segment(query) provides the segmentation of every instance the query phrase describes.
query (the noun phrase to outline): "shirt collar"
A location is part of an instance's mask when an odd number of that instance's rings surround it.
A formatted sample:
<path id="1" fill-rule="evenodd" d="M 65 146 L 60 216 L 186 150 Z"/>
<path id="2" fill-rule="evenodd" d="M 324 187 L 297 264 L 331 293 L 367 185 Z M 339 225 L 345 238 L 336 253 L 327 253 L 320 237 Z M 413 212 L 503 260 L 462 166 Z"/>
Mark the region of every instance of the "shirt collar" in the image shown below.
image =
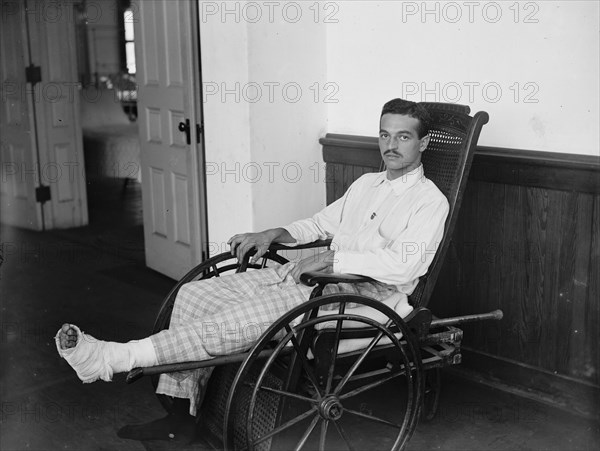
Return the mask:
<path id="1" fill-rule="evenodd" d="M 399 195 L 425 177 L 422 163 L 417 168 L 406 174 L 391 181 L 387 179 L 387 173 L 386 171 L 379 173 L 372 186 L 379 186 L 384 183 L 388 183 L 392 188 L 397 196 Z"/>

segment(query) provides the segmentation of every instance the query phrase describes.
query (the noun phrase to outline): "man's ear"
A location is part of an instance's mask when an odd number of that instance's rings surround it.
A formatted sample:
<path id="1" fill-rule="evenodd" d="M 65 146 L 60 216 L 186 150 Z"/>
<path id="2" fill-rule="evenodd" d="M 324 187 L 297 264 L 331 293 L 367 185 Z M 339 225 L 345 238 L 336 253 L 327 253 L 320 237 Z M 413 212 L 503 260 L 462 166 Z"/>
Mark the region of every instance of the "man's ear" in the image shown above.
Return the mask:
<path id="1" fill-rule="evenodd" d="M 419 151 L 422 152 L 426 149 L 429 143 L 430 139 L 430 135 L 429 134 L 420 139 L 420 147 Z"/>

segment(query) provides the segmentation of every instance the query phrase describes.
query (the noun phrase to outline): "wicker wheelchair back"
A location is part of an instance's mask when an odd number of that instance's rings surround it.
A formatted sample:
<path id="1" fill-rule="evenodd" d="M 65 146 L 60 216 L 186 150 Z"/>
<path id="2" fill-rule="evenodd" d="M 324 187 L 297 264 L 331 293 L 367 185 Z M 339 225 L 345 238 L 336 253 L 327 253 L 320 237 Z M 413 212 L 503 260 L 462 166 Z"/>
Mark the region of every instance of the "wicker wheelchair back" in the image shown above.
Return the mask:
<path id="1" fill-rule="evenodd" d="M 480 112 L 471 117 L 469 106 L 437 103 L 425 103 L 433 118 L 429 145 L 422 157 L 425 173 L 447 197 L 450 205 L 444 236 L 427 274 L 422 277 L 409 299 L 415 310 L 404 320 L 384 304 L 366 297 L 346 294 L 322 295 L 324 285 L 331 283 L 354 283 L 371 279 L 354 275 L 307 273 L 301 276 L 302 283 L 315 287 L 309 301 L 286 314 L 271 326 L 248 352 L 217 358 L 207 362 L 190 362 L 133 369 L 126 380 L 132 382 L 144 375 L 150 375 L 156 388 L 158 374 L 211 366 L 215 366 L 200 415 L 204 436 L 218 448 L 271 450 L 276 449 L 404 449 L 420 418 L 431 419 L 436 413 L 440 389 L 440 368 L 460 363 L 462 331 L 454 326 L 467 321 L 502 318 L 501 311 L 455 318 L 436 319 L 426 307 L 451 239 L 481 128 L 489 120 L 486 112 Z M 184 276 L 165 299 L 154 326 L 155 333 L 168 327 L 174 301 L 180 286 L 191 281 L 220 276 L 225 273 L 252 270 L 287 261 L 280 253 L 287 246 L 274 244 L 256 265 L 249 263 L 250 253 L 240 263 L 227 252 L 210 258 Z M 387 318 L 385 324 L 352 313 L 349 305 L 362 305 L 377 310 Z M 340 351 L 343 340 L 360 340 L 361 346 L 349 352 Z M 375 436 L 360 433 L 366 423 L 379 429 Z M 173 401 L 163 395 L 158 395 L 164 407 L 169 410 Z M 327 240 L 294 248 L 328 246 Z M 361 327 L 345 328 L 344 321 L 351 321 Z M 332 310 L 332 315 L 319 316 L 321 309 Z"/>

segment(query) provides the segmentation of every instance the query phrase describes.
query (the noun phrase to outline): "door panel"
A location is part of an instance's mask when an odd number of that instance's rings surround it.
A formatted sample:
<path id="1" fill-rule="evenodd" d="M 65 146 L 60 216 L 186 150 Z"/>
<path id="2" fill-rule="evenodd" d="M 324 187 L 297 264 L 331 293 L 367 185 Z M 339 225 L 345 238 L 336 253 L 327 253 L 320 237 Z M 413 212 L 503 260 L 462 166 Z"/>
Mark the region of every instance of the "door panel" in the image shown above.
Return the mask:
<path id="1" fill-rule="evenodd" d="M 79 87 L 75 54 L 75 40 L 73 14 L 64 12 L 61 8 L 74 8 L 72 3 L 62 4 L 48 0 L 30 0 L 22 2 L 2 2 L 3 11 L 1 60 L 3 89 L 1 131 L 2 184 L 0 189 L 2 200 L 2 222 L 37 230 L 86 225 L 88 220 L 82 141 L 79 119 Z M 36 188 L 42 186 L 49 187 L 50 199 L 42 204 L 36 202 Z M 41 69 L 41 79 L 27 81 L 25 70 L 32 65 Z M 53 20 L 39 20 L 41 10 Z"/>
<path id="2" fill-rule="evenodd" d="M 40 168 L 37 161 L 33 112 L 34 97 L 31 85 L 26 82 L 25 69 L 29 63 L 28 59 L 27 32 L 24 26 L 25 10 L 12 1 L 2 1 L 2 11 L 6 12 L 0 31 L 0 79 L 2 83 L 2 97 L 0 115 L 0 163 L 1 167 L 0 194 L 0 219 L 3 223 L 35 230 L 42 230 L 42 210 L 35 198 L 35 189 L 39 184 Z"/>
<path id="3" fill-rule="evenodd" d="M 138 82 L 138 106 L 140 130 L 143 201 L 146 260 L 148 266 L 173 278 L 179 278 L 202 259 L 205 228 L 201 226 L 203 206 L 202 177 L 200 173 L 202 150 L 200 145 L 196 143 L 195 124 L 200 123 L 198 51 L 194 43 L 197 38 L 197 25 L 196 2 L 163 0 L 150 2 L 139 1 L 134 3 L 137 78 Z M 188 118 L 191 124 L 190 143 L 186 143 L 186 134 L 179 130 L 179 123 L 185 123 Z"/>
<path id="4" fill-rule="evenodd" d="M 40 148 L 41 183 L 50 187 L 51 199 L 43 205 L 45 229 L 78 227 L 88 224 L 87 200 L 80 117 L 80 86 L 77 67 L 74 16 L 74 9 L 67 13 L 62 9 L 74 7 L 72 3 L 60 3 L 47 0 L 27 0 L 28 7 L 38 11 L 43 11 L 56 20 L 36 20 L 36 15 L 28 14 L 28 26 L 31 43 L 32 63 L 41 67 L 42 80 L 36 86 L 40 100 L 36 105 L 35 112 Z M 53 13 L 52 8 L 62 8 Z"/>

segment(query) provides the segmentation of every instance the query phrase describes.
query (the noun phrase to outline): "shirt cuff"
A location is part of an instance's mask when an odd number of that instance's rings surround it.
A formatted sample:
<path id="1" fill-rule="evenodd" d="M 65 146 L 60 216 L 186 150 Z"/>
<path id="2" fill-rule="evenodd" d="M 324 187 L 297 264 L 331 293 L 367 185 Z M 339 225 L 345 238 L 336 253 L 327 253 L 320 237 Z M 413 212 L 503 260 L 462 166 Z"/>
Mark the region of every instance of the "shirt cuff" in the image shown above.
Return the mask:
<path id="1" fill-rule="evenodd" d="M 344 266 L 344 262 L 345 252 L 341 251 L 335 251 L 334 254 L 333 268 L 333 272 L 336 273 L 340 274 L 344 273 L 343 268 Z"/>
<path id="2" fill-rule="evenodd" d="M 292 224 L 282 227 L 284 229 L 297 241 L 293 243 L 286 243 L 286 246 L 290 247 L 294 247 L 298 245 L 305 244 L 305 242 L 303 242 L 303 236 L 300 229 L 297 225 L 293 224 Z"/>

